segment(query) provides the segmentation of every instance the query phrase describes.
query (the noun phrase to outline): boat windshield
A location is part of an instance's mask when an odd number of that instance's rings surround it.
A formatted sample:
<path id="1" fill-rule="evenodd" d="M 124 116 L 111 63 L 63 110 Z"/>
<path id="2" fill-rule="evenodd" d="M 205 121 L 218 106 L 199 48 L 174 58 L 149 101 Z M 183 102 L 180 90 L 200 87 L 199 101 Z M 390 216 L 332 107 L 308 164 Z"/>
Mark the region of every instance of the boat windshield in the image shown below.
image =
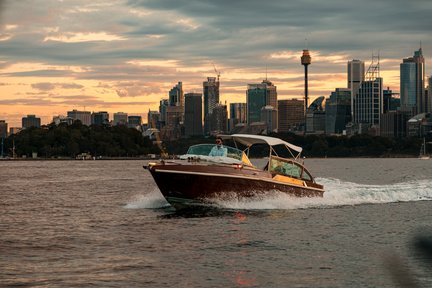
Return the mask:
<path id="1" fill-rule="evenodd" d="M 216 162 L 243 163 L 244 165 L 253 166 L 250 161 L 246 155 L 242 150 L 228 146 L 224 145 L 218 148 L 215 144 L 197 144 L 199 145 L 194 145 L 189 148 L 186 155 L 182 156 L 197 156 L 201 159 L 210 160 L 208 161 L 216 160 Z"/>
<path id="2" fill-rule="evenodd" d="M 274 156 L 272 156 L 269 161 L 269 172 L 276 174 L 282 175 L 305 180 L 314 181 L 311 175 L 304 167 L 304 166 L 299 163 L 292 160 Z"/>

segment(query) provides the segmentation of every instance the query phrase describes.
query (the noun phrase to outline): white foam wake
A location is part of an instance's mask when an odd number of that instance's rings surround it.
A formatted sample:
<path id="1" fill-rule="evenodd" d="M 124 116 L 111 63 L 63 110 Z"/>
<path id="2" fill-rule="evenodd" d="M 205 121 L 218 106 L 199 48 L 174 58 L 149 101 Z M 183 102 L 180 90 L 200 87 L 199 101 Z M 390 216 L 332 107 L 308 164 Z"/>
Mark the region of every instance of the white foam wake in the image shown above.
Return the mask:
<path id="1" fill-rule="evenodd" d="M 140 209 L 144 208 L 151 209 L 155 209 L 167 207 L 171 206 L 169 204 L 162 195 L 159 189 L 155 188 L 155 189 L 144 195 L 136 195 L 134 199 L 132 199 L 129 203 L 125 205 L 125 208 L 130 209 Z"/>
<path id="2" fill-rule="evenodd" d="M 237 200 L 239 199 L 220 200 L 216 200 L 218 205 L 225 208 L 236 209 L 297 209 L 319 207 L 324 207 L 367 204 L 415 201 L 428 200 L 432 200 L 432 180 L 424 180 L 392 184 L 390 185 L 371 185 L 354 183 L 341 181 L 337 179 L 319 178 L 317 182 L 324 185 L 325 191 L 323 198 L 300 198 L 288 196 L 287 194 L 280 192 L 271 193 L 265 197 Z"/>
<path id="3" fill-rule="evenodd" d="M 222 208 L 233 209 L 258 210 L 275 209 L 297 209 L 339 206 L 399 202 L 432 200 L 432 180 L 422 180 L 391 184 L 392 185 L 374 185 L 360 184 L 342 181 L 338 179 L 324 178 L 318 178 L 317 182 L 324 185 L 325 189 L 324 197 L 302 198 L 293 197 L 281 192 L 273 191 L 265 195 L 250 198 L 224 197 L 221 199 L 210 199 L 218 206 Z M 143 195 L 138 195 L 127 204 L 124 208 L 133 209 L 156 209 L 170 206 L 156 187 L 155 189 Z"/>

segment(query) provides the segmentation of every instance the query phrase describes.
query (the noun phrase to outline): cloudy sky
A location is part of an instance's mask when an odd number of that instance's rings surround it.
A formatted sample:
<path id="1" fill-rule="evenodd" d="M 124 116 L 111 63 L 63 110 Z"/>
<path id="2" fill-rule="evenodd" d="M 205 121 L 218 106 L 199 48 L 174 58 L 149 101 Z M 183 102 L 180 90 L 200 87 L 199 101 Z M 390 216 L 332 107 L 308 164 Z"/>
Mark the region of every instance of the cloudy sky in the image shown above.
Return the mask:
<path id="1" fill-rule="evenodd" d="M 118 0 L 107 1 L 60 0 L 0 0 L 0 120 L 6 120 L 10 127 L 21 126 L 21 118 L 30 113 L 42 118 L 43 125 L 51 121 L 53 115 L 65 115 L 68 110 L 126 112 L 131 115 L 142 115 L 145 122 L 148 109 L 156 110 L 160 99 L 167 98 L 168 90 L 179 81 L 183 81 L 184 92 L 202 92 L 202 83 L 208 77 L 216 76 L 215 67 L 221 74 L 221 100 L 228 103 L 245 102 L 246 84 L 261 82 L 267 76 L 278 88 L 278 99 L 303 98 L 303 68 L 300 64 L 301 51 L 306 47 L 311 51 L 312 63 L 309 67 L 309 92 L 311 97 L 326 96 L 337 87 L 346 87 L 346 68 L 348 60 L 361 59 L 368 66 L 373 55 L 380 55 L 381 75 L 384 79 L 384 85 L 399 92 L 399 65 L 403 58 L 410 57 L 421 45 L 426 63 L 426 75 L 432 75 L 432 49 L 432 0 L 365 0 L 361 1 L 343 0 L 271 0 L 267 1 L 249 0 Z"/>

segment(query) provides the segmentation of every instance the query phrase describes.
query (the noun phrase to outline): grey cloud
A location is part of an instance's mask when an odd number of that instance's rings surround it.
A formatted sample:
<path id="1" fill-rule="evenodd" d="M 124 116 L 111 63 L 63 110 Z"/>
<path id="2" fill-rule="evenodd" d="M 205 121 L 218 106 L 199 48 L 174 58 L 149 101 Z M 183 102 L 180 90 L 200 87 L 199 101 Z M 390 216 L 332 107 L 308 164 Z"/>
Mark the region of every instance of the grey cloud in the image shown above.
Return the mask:
<path id="1" fill-rule="evenodd" d="M 43 82 L 41 82 L 39 83 L 30 84 L 32 88 L 44 91 L 48 91 L 53 90 L 57 88 L 70 89 L 80 89 L 84 87 L 83 85 L 72 83 L 57 83 Z"/>

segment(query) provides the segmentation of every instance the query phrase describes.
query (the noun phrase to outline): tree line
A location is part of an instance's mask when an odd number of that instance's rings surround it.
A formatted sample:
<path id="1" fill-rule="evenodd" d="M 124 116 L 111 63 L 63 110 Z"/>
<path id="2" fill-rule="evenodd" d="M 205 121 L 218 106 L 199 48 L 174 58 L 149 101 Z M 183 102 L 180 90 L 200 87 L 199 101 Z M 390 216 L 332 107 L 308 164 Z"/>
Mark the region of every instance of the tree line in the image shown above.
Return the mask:
<path id="1" fill-rule="evenodd" d="M 57 126 L 52 124 L 38 128 L 34 127 L 28 128 L 6 138 L 4 142 L 4 153 L 12 158 L 13 150 L 18 157 L 31 157 L 33 153 L 37 153 L 38 157 L 46 158 L 67 157 L 75 158 L 79 154 L 84 153 L 88 153 L 94 157 L 136 157 L 149 154 L 160 154 L 160 149 L 147 137 L 143 137 L 141 132 L 133 128 L 129 128 L 123 125 L 114 126 L 104 125 L 84 125 L 79 121 L 75 121 L 71 126 L 63 122 Z"/>
<path id="2" fill-rule="evenodd" d="M 182 138 L 176 141 L 164 142 L 162 148 L 155 144 L 148 137 L 144 137 L 140 131 L 123 125 L 116 126 L 102 125 L 95 125 L 87 126 L 76 120 L 71 126 L 63 123 L 57 126 L 52 124 L 38 128 L 32 127 L 10 136 L 3 141 L 3 155 L 11 157 L 13 149 L 18 157 L 30 157 L 36 152 L 39 158 L 47 158 L 68 157 L 73 158 L 82 153 L 88 153 L 95 157 L 138 157 L 149 154 L 161 154 L 162 151 L 170 155 L 178 155 L 185 154 L 189 146 L 201 143 L 214 143 L 214 137 L 200 137 Z M 406 138 L 396 139 L 360 134 L 349 137 L 343 136 L 309 135 L 304 136 L 291 133 L 274 133 L 268 136 L 276 137 L 303 148 L 303 155 L 308 157 L 418 157 L 422 139 L 418 138 Z M 258 157 L 267 156 L 269 150 L 258 148 L 251 151 L 253 156 Z M 233 143 L 224 143 L 228 145 Z M 427 150 L 431 151 L 432 147 Z"/>

